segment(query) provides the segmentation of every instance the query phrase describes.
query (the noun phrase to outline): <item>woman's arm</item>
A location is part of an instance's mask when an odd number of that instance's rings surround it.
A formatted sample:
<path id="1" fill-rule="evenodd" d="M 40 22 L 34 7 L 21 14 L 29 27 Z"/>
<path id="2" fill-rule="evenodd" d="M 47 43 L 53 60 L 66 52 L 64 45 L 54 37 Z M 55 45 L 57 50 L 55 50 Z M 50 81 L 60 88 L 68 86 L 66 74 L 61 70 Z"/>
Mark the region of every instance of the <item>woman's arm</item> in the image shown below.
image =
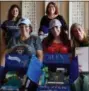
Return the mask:
<path id="1" fill-rule="evenodd" d="M 2 53 L 6 48 L 5 35 L 5 31 L 1 31 L 1 55 Z"/>
<path id="2" fill-rule="evenodd" d="M 2 52 L 1 55 L 0 62 L 1 60 L 0 66 L 5 66 L 5 58 L 6 54 L 10 53 L 12 51 L 11 44 L 13 47 L 13 39 L 11 39 L 11 40 L 8 45 L 10 45 L 6 47 L 0 52 Z"/>
<path id="3" fill-rule="evenodd" d="M 43 51 L 41 50 L 37 50 L 37 56 L 41 63 L 42 61 L 43 63 Z"/>
<path id="4" fill-rule="evenodd" d="M 35 45 L 36 53 L 36 54 L 38 58 L 42 63 L 43 59 L 43 51 L 41 39 L 38 37 L 37 36 Z"/>
<path id="5" fill-rule="evenodd" d="M 10 51 L 9 49 L 5 49 L 2 53 L 1 56 L 1 60 L 0 58 L 1 62 L 0 66 L 6 67 L 5 66 L 5 58 L 6 54 Z"/>
<path id="6" fill-rule="evenodd" d="M 1 49 L 0 56 L 1 54 L 0 61 L 0 66 L 5 66 L 5 55 L 6 49 L 5 36 L 5 31 L 1 31 Z"/>
<path id="7" fill-rule="evenodd" d="M 5 60 L 6 50 L 1 54 L 1 57 L 0 62 L 1 60 L 0 65 L 1 66 L 5 67 Z"/>
<path id="8" fill-rule="evenodd" d="M 40 35 L 44 34 L 42 30 L 42 25 L 44 25 L 45 17 L 47 16 L 43 16 L 41 19 L 40 23 L 40 27 L 38 31 L 38 35 Z"/>

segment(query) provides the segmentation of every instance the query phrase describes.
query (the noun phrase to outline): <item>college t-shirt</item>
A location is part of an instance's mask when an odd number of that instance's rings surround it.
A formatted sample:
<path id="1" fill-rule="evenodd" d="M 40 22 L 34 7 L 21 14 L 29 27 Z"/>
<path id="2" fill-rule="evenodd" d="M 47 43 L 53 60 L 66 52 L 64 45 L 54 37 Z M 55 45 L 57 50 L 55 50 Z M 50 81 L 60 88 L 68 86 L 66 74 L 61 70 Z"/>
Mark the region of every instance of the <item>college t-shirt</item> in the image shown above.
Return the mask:
<path id="1" fill-rule="evenodd" d="M 42 50 L 42 48 L 41 39 L 37 36 L 32 36 L 34 35 L 31 36 L 27 39 L 24 41 L 22 41 L 20 37 L 14 38 L 11 39 L 8 45 L 8 48 L 14 48 L 16 46 L 21 46 L 19 45 L 26 46 L 28 50 L 27 50 L 29 54 L 35 54 L 36 56 L 36 51 L 38 50 Z"/>
<path id="2" fill-rule="evenodd" d="M 4 22 L 3 23 L 1 26 L 1 27 L 5 33 L 5 37 L 4 35 L 5 39 L 6 44 L 8 44 L 8 43 L 12 37 L 16 37 L 20 35 L 20 33 L 18 25 L 19 21 L 20 23 L 20 18 L 18 21 L 18 22 L 10 20 L 7 20 Z"/>

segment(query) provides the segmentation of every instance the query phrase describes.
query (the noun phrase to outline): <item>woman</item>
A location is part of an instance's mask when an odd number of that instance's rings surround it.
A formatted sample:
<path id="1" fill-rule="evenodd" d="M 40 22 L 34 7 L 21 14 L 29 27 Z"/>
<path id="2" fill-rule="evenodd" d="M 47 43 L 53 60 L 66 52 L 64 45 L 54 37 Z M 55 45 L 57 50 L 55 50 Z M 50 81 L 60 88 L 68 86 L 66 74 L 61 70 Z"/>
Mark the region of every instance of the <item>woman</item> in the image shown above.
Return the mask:
<path id="1" fill-rule="evenodd" d="M 73 57 L 75 57 L 75 49 L 76 47 L 80 47 L 89 46 L 89 42 L 85 32 L 81 25 L 77 23 L 73 23 L 75 24 L 72 24 L 70 31 L 71 35 L 72 46 L 73 52 Z M 89 75 L 83 74 L 82 73 L 81 66 L 77 67 L 78 69 L 79 67 L 79 71 L 81 71 L 78 78 L 78 76 L 77 75 L 75 80 L 74 77 L 75 79 L 74 75 L 75 76 L 76 72 L 75 73 L 76 67 L 75 65 L 75 68 L 72 64 L 72 67 L 74 67 L 74 71 L 73 72 L 74 74 L 73 73 L 74 76 L 71 78 L 74 79 L 74 85 L 73 83 L 74 88 L 72 89 L 76 89 L 72 91 L 88 91 L 89 86 L 89 82 L 88 79 Z M 75 60 L 75 62 L 72 62 L 72 63 L 78 66 L 77 64 L 79 63 Z"/>
<path id="2" fill-rule="evenodd" d="M 68 27 L 64 19 L 61 15 L 58 14 L 58 9 L 57 5 L 53 2 L 49 2 L 46 9 L 46 15 L 43 16 L 40 23 L 40 27 L 38 33 L 39 35 L 43 35 L 48 33 L 49 31 L 48 27 L 49 29 L 49 23 L 52 19 L 56 19 L 60 20 L 61 24 L 62 24 L 62 28 L 65 30 L 68 30 Z"/>
<path id="3" fill-rule="evenodd" d="M 35 65 L 35 69 L 37 66 L 40 66 L 39 69 L 36 70 L 39 71 L 37 70 L 41 71 L 41 69 L 40 69 L 42 66 L 43 57 L 43 53 L 41 43 L 41 41 L 39 37 L 31 35 L 32 29 L 31 23 L 29 19 L 25 18 L 23 18 L 20 22 L 19 24 L 20 32 L 21 35 L 20 36 L 15 38 L 14 36 L 9 43 L 8 48 L 8 50 L 12 48 L 17 45 L 21 45 L 21 44 L 27 47 L 28 49 L 28 55 L 33 55 L 33 54 L 37 56 L 38 60 L 37 58 L 37 61 L 34 62 L 39 65 Z M 29 75 L 29 71 L 27 75 L 28 77 L 27 81 L 26 79 L 26 82 L 28 85 L 28 86 L 26 86 L 28 89 L 28 91 L 36 91 L 37 87 L 37 85 L 33 80 L 33 79 L 30 80 Z M 1 71 L 4 69 L 5 69 L 5 64 L 6 66 L 5 61 L 5 55 L 9 52 L 7 51 L 6 50 L 2 57 L 1 64 Z M 36 71 L 33 72 L 34 74 L 37 73 Z M 28 84 L 28 82 L 29 79 L 30 83 Z M 34 65 L 33 68 L 34 70 Z M 8 62 L 9 64 L 9 61 Z M 13 62 L 12 63 L 13 65 Z M 3 69 L 2 68 L 3 66 Z"/>
<path id="4" fill-rule="evenodd" d="M 32 35 L 31 36 L 32 28 L 31 23 L 29 19 L 28 18 L 24 18 L 20 21 L 19 26 L 20 32 L 20 36 L 19 36 L 15 38 L 13 37 L 10 41 L 8 45 L 8 48 L 12 48 L 13 46 L 22 44 L 28 46 L 26 47 L 30 47 L 28 49 L 29 53 L 37 55 L 37 56 L 41 62 L 42 60 L 43 62 L 42 58 L 43 60 L 42 49 L 41 42 L 39 37 Z"/>
<path id="5" fill-rule="evenodd" d="M 19 31 L 18 25 L 21 19 L 21 11 L 19 7 L 17 7 L 19 6 L 15 4 L 11 6 L 8 12 L 8 17 L 6 21 L 4 21 L 2 25 L 1 26 L 1 27 L 3 31 L 2 32 L 2 37 L 4 43 L 5 41 L 5 45 L 8 45 L 8 43 L 12 37 L 16 37 L 19 36 L 20 32 Z"/>
<path id="6" fill-rule="evenodd" d="M 71 26 L 71 30 L 69 31 L 71 31 L 71 35 L 72 41 L 73 42 L 72 46 L 76 47 L 80 46 L 78 47 L 88 46 L 89 44 L 88 39 L 85 32 L 84 31 L 84 30 L 80 24 L 75 23 Z M 74 44 L 74 45 L 73 46 L 73 44 Z"/>
<path id="7" fill-rule="evenodd" d="M 53 74 L 50 74 L 50 70 L 51 71 L 56 73 L 57 69 L 57 65 L 59 65 L 55 62 L 57 61 L 58 63 L 58 57 L 56 61 L 55 53 L 57 57 L 58 54 L 68 54 L 70 51 L 70 42 L 68 38 L 68 35 L 64 32 L 66 31 L 62 29 L 62 25 L 60 21 L 57 19 L 52 19 L 49 24 L 49 33 L 47 37 L 43 39 L 42 44 L 43 42 L 43 50 L 44 54 L 50 54 L 50 56 L 55 63 L 52 65 L 51 63 L 50 65 L 48 69 L 49 69 L 49 72 L 48 71 L 49 75 L 53 75 L 51 76 L 54 77 L 56 79 L 54 75 Z M 63 56 L 61 55 L 59 59 L 60 63 L 62 60 L 65 60 Z M 69 72 L 69 66 L 67 66 L 66 70 L 67 68 L 67 73 L 64 75 L 68 76 Z M 52 57 L 51 55 L 52 53 Z M 64 79 L 63 77 L 62 79 Z M 48 59 L 51 60 L 49 62 L 52 60 Z M 57 77 L 57 74 L 56 75 Z"/>
<path id="8" fill-rule="evenodd" d="M 65 34 L 65 30 L 62 29 L 62 25 L 60 21 L 58 19 L 54 19 L 50 21 L 49 26 L 49 33 L 47 37 L 43 40 L 43 49 L 44 53 L 68 53 L 70 50 L 70 42 L 66 33 Z"/>
<path id="9" fill-rule="evenodd" d="M 6 22 L 5 20 L 1 26 L 0 26 L 2 29 L 2 35 L 1 48 L 1 56 L 2 56 L 1 60 L 2 60 L 2 59 L 4 55 L 3 56 L 5 49 L 6 51 L 6 48 L 8 44 L 8 43 L 12 37 L 15 37 L 19 35 L 20 33 L 19 32 L 18 23 L 20 22 L 21 16 L 21 11 L 19 7 L 17 7 L 19 6 L 15 4 L 11 6 L 8 12 L 8 16 Z M 1 62 L 0 60 L 1 65 L 2 63 Z M 2 67 L 2 69 L 3 69 L 3 68 Z"/>

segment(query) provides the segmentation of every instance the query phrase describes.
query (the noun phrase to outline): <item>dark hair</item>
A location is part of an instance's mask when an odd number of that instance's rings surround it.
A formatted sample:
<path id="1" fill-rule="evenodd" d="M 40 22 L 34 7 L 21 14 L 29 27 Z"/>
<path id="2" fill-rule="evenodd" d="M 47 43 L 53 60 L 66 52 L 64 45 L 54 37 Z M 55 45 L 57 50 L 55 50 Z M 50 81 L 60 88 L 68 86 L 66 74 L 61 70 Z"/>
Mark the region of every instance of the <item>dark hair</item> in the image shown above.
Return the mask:
<path id="1" fill-rule="evenodd" d="M 32 25 L 29 25 L 30 31 L 31 29 L 30 34 L 33 30 Z M 24 23 L 20 23 L 22 24 L 19 24 L 19 28 L 21 25 L 26 25 Z"/>
<path id="2" fill-rule="evenodd" d="M 68 45 L 68 47 L 70 47 L 70 43 L 67 33 L 66 34 L 65 30 L 61 30 L 60 36 L 59 36 L 61 41 L 62 41 L 64 45 Z M 46 43 L 47 47 L 50 46 L 54 39 L 54 37 L 51 31 L 50 30 L 48 36 L 42 41 L 46 40 L 47 42 Z"/>
<path id="3" fill-rule="evenodd" d="M 30 34 L 33 30 L 32 26 L 30 25 L 29 27 L 31 31 L 30 30 Z"/>
<path id="4" fill-rule="evenodd" d="M 8 20 L 12 20 L 13 16 L 11 12 L 14 8 L 18 8 L 19 12 L 19 14 L 17 18 L 17 21 L 20 17 L 21 19 L 21 11 L 18 5 L 14 4 L 10 7 L 10 8 L 8 12 Z"/>
<path id="5" fill-rule="evenodd" d="M 48 9 L 50 5 L 51 3 L 55 8 L 55 14 L 58 14 L 58 9 L 57 5 L 53 2 L 52 1 L 48 3 L 46 10 L 46 14 L 50 14 L 49 13 Z"/>

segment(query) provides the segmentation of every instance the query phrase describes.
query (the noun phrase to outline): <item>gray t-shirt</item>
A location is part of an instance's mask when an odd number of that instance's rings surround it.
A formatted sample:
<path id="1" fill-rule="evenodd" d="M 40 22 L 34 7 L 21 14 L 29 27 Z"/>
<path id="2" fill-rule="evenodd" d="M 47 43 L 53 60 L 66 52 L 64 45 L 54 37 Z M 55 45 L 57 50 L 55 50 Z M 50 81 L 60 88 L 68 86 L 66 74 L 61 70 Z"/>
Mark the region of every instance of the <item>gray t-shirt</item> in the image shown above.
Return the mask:
<path id="1" fill-rule="evenodd" d="M 8 48 L 13 48 L 17 46 L 23 46 L 27 47 L 28 52 L 31 54 L 35 54 L 36 56 L 36 51 L 38 50 L 42 50 L 42 46 L 41 39 L 37 36 L 31 35 L 27 40 L 23 41 L 19 38 L 21 37 L 13 38 L 11 39 L 9 43 L 7 48 L 10 49 Z"/>

